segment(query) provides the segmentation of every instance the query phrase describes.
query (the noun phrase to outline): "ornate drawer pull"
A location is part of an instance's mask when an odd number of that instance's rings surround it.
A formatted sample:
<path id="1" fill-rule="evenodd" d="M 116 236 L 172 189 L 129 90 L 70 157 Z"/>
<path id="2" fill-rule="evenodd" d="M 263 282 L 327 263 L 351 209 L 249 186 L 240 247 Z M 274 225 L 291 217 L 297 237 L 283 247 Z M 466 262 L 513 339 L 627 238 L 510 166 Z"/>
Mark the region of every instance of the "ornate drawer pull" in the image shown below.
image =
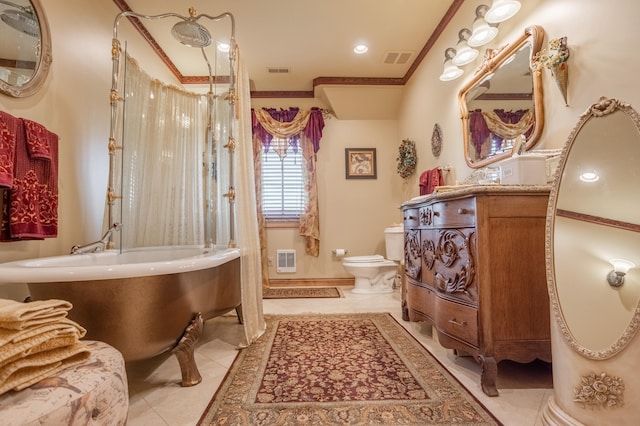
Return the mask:
<path id="1" fill-rule="evenodd" d="M 411 216 L 407 216 L 409 217 L 405 218 L 405 220 L 415 220 L 418 218 Z"/>
<path id="2" fill-rule="evenodd" d="M 433 211 L 433 215 L 437 217 L 441 216 L 440 215 L 440 212 L 438 211 Z"/>
<path id="3" fill-rule="evenodd" d="M 447 322 L 460 326 L 465 326 L 467 325 L 466 321 L 459 322 L 454 318 L 452 319 L 451 319 Z"/>
<path id="4" fill-rule="evenodd" d="M 464 208 L 458 208 L 458 210 L 457 210 L 459 214 L 467 214 L 468 212 L 468 210 Z"/>

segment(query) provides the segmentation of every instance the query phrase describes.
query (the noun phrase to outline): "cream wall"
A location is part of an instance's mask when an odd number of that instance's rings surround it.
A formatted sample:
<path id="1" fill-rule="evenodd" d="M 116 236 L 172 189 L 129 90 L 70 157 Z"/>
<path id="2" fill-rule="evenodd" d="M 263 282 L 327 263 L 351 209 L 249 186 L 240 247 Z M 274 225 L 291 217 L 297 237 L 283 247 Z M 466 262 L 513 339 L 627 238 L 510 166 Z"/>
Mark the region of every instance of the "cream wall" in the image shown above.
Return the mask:
<path id="1" fill-rule="evenodd" d="M 633 52 L 634 47 L 640 40 L 640 28 L 637 24 L 637 17 L 640 12 L 640 4 L 633 0 L 618 0 L 610 3 L 597 0 L 523 0 L 520 12 L 512 19 L 499 25 L 499 36 L 488 45 L 481 48 L 481 53 L 476 61 L 464 67 L 465 73 L 460 79 L 443 83 L 437 79 L 442 71 L 445 48 L 455 46 L 458 30 L 471 25 L 477 5 L 490 3 L 486 1 L 465 1 L 433 48 L 434 54 L 427 57 L 407 84 L 399 115 L 399 130 L 402 138 L 409 137 L 418 143 L 418 170 L 428 169 L 436 165 L 453 164 L 456 168 L 457 179 L 462 180 L 472 172 L 465 164 L 463 156 L 462 132 L 457 97 L 458 92 L 473 75 L 473 70 L 480 66 L 485 47 L 496 48 L 515 40 L 528 25 L 542 25 L 545 32 L 545 45 L 550 38 L 567 36 L 570 50 L 568 99 L 570 106 L 566 108 L 560 93 L 547 70 L 543 71 L 545 125 L 538 148 L 559 148 L 563 146 L 582 112 L 602 96 L 621 99 L 640 109 L 640 93 L 637 75 L 640 70 L 640 60 Z M 430 141 L 434 123 L 440 123 L 444 137 L 444 144 L 441 156 L 436 160 L 431 153 Z M 417 174 L 409 181 L 414 196 L 418 194 Z"/>
<path id="2" fill-rule="evenodd" d="M 269 266 L 269 278 L 277 280 L 350 278 L 341 265 L 341 261 L 332 254 L 332 249 L 341 248 L 348 250 L 348 255 L 385 254 L 384 228 L 392 224 L 401 222 L 402 218 L 399 207 L 408 192 L 401 185 L 402 180 L 397 174 L 395 160 L 399 143 L 397 120 L 341 120 L 331 118 L 326 120 L 317 161 L 318 191 L 320 214 L 320 255 L 316 258 L 305 254 L 304 241 L 296 228 L 271 228 L 267 229 L 268 256 L 274 258 L 274 265 Z M 345 148 L 376 148 L 377 160 L 377 180 L 345 179 Z M 252 101 L 253 108 L 267 107 L 284 108 L 291 106 L 306 108 L 313 106 L 326 107 L 316 100 L 269 100 L 261 99 Z M 295 249 L 297 257 L 297 271 L 293 273 L 277 273 L 275 265 L 277 249 Z"/>
<path id="3" fill-rule="evenodd" d="M 403 201 L 417 195 L 419 172 L 437 165 L 453 165 L 452 180 L 463 180 L 471 171 L 464 162 L 457 93 L 480 63 L 480 59 L 464 68 L 467 72 L 461 79 L 445 83 L 438 80 L 446 47 L 455 45 L 458 29 L 471 26 L 476 6 L 487 1 L 466 1 L 404 89 L 404 96 L 397 120 L 328 120 L 319 155 L 321 226 L 321 254 L 317 259 L 304 256 L 300 238 L 294 230 L 269 230 L 269 253 L 274 256 L 277 248 L 297 248 L 299 256 L 299 272 L 295 274 L 272 274 L 272 278 L 326 278 L 346 276 L 338 262 L 331 257 L 331 248 L 347 248 L 350 254 L 384 254 L 383 227 L 402 219 L 398 207 Z M 72 245 L 96 239 L 103 231 L 103 209 L 107 176 L 108 98 L 111 64 L 110 51 L 113 20 L 119 11 L 112 1 L 87 2 L 79 0 L 47 0 L 42 2 L 51 28 L 53 43 L 53 62 L 50 74 L 40 92 L 28 98 L 16 99 L 0 94 L 0 109 L 41 122 L 60 136 L 60 225 L 58 238 L 44 241 L 0 243 L 0 262 L 66 253 Z M 634 0 L 616 0 L 615 7 L 598 0 L 525 0 L 518 16 L 500 25 L 500 35 L 489 47 L 498 47 L 518 37 L 526 25 L 537 24 L 544 28 L 547 39 L 567 35 L 570 51 L 569 107 L 565 107 L 560 94 L 545 70 L 544 81 L 546 123 L 539 148 L 555 148 L 562 146 L 581 113 L 600 96 L 615 97 L 640 108 L 640 91 L 636 90 L 639 61 L 630 49 L 640 40 L 640 29 L 636 22 L 640 7 Z M 344 180 L 344 151 L 345 147 L 376 147 L 378 152 L 378 180 Z M 395 172 L 398 145 L 403 138 L 415 140 L 418 152 L 418 172 L 404 183 Z M 167 81 L 173 78 L 134 32 L 129 38 L 129 49 L 149 72 Z M 441 156 L 436 160 L 431 153 L 430 141 L 434 123 L 442 127 L 444 142 Z M 264 100 L 254 100 L 254 106 L 308 106 L 320 100 L 278 100 Z M 120 26 L 121 34 L 132 33 L 127 23 Z M 7 292 L 6 287 L 0 287 L 0 297 Z"/>

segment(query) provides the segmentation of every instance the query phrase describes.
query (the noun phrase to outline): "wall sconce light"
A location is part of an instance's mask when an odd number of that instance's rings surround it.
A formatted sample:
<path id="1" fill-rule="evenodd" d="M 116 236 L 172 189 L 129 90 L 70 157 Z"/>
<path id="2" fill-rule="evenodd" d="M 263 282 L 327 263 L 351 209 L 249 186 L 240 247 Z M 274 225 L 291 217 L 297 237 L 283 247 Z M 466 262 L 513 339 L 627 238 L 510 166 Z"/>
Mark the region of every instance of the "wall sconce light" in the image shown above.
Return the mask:
<path id="1" fill-rule="evenodd" d="M 456 56 L 452 59 L 452 63 L 457 66 L 462 66 L 468 64 L 474 60 L 475 60 L 479 53 L 477 49 L 470 47 L 467 42 L 472 33 L 469 29 L 465 28 L 459 31 L 459 41 L 456 47 Z"/>
<path id="2" fill-rule="evenodd" d="M 612 264 L 614 269 L 608 273 L 607 278 L 607 282 L 613 287 L 620 287 L 624 282 L 625 276 L 630 269 L 636 266 L 634 263 L 624 259 L 611 259 L 610 262 Z"/>
<path id="3" fill-rule="evenodd" d="M 445 51 L 445 56 L 444 69 L 442 73 L 439 78 L 442 81 L 450 81 L 455 79 L 461 76 L 465 72 L 452 63 L 453 59 L 456 55 L 456 50 L 452 48 L 447 48 Z"/>
<path id="4" fill-rule="evenodd" d="M 468 39 L 467 42 L 469 46 L 476 47 L 481 46 L 488 43 L 496 37 L 498 33 L 498 28 L 488 24 L 484 17 L 489 9 L 488 5 L 481 5 L 476 8 L 476 17 L 472 25 L 472 33 Z"/>
<path id="5" fill-rule="evenodd" d="M 505 21 L 509 19 L 515 15 L 520 10 L 521 6 L 520 1 L 514 0 L 493 0 L 491 8 L 488 10 L 484 16 L 484 19 L 489 23 L 497 23 Z"/>

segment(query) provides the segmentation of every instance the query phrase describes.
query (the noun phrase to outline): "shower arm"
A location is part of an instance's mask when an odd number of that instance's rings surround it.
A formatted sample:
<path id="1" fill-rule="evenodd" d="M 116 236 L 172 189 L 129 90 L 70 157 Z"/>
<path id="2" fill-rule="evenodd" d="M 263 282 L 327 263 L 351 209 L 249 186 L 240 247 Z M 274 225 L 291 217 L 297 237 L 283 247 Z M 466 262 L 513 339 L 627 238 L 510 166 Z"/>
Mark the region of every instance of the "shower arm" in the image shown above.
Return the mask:
<path id="1" fill-rule="evenodd" d="M 219 21 L 226 17 L 230 18 L 231 24 L 231 38 L 235 40 L 235 20 L 232 14 L 228 12 L 226 12 L 216 16 L 205 14 L 200 14 L 193 17 L 188 17 L 175 13 L 168 13 L 156 15 L 147 15 L 138 13 L 131 11 L 125 11 L 118 14 L 115 19 L 113 27 L 113 38 L 117 40 L 117 31 L 121 18 L 126 17 L 142 19 L 161 19 L 169 17 L 174 17 L 185 21 L 192 20 L 197 21 L 201 18 L 206 18 L 215 21 Z M 0 0 L 0 2 L 4 2 L 4 0 Z"/>

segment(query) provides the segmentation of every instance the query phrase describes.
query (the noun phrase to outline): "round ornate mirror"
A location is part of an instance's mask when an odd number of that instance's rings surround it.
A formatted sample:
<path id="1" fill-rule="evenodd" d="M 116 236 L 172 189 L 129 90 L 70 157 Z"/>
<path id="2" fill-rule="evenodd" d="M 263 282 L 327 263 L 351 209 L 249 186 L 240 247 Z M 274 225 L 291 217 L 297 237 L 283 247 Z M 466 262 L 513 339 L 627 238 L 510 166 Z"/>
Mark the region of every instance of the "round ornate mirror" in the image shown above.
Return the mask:
<path id="1" fill-rule="evenodd" d="M 459 93 L 459 103 L 461 110 L 465 159 L 468 165 L 473 168 L 479 168 L 498 161 L 511 155 L 511 150 L 518 136 L 524 134 L 526 138 L 525 150 L 533 147 L 539 138 L 544 124 L 542 81 L 541 72 L 531 72 L 531 59 L 541 49 L 544 33 L 540 26 L 531 26 L 526 28 L 523 34 L 511 44 L 500 49 L 487 49 L 483 63 L 473 78 Z"/>
<path id="2" fill-rule="evenodd" d="M 640 172 L 637 165 L 640 160 L 640 117 L 630 106 L 613 99 L 602 98 L 583 114 L 564 147 L 550 199 L 547 223 L 547 256 L 548 280 L 552 308 L 562 334 L 574 350 L 591 359 L 605 359 L 622 350 L 636 332 L 640 321 L 640 270 L 632 267 L 623 277 L 623 283 L 616 282 L 616 275 L 607 277 L 614 268 L 611 259 L 624 259 L 640 267 L 640 220 L 637 189 L 640 185 Z"/>
<path id="3" fill-rule="evenodd" d="M 33 94 L 41 87 L 45 80 L 52 60 L 50 35 L 47 21 L 42 8 L 38 0 L 0 0 L 0 91 L 13 97 L 25 97 Z"/>

